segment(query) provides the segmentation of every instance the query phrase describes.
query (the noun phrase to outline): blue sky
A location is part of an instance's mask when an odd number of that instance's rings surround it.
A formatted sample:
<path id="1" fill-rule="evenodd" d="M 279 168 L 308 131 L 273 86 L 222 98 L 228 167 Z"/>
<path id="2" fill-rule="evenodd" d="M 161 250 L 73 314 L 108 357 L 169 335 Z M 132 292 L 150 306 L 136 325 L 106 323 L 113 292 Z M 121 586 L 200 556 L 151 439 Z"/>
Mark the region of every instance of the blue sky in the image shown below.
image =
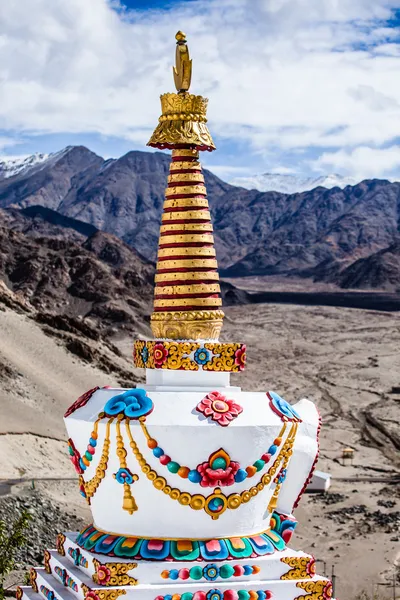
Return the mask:
<path id="1" fill-rule="evenodd" d="M 9 156 L 56 151 L 67 145 L 83 144 L 104 157 L 117 157 L 133 149 L 146 150 L 145 144 L 160 115 L 159 94 L 174 90 L 171 69 L 174 60 L 175 32 L 179 29 L 186 31 L 194 67 L 191 91 L 209 97 L 209 126 L 218 150 L 203 157 L 203 163 L 225 179 L 269 171 L 313 175 L 336 172 L 360 179 L 366 177 L 400 178 L 400 0 L 119 0 L 24 0 L 0 3 L 1 36 L 0 63 L 0 154 Z"/>

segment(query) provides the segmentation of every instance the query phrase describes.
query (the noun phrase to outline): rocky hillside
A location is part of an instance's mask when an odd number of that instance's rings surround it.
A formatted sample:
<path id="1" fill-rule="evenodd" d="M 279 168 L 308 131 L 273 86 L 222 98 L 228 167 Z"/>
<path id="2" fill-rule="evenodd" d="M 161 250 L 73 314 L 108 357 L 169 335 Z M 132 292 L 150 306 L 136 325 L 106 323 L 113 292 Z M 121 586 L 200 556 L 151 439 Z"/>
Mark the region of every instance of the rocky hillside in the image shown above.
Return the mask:
<path id="1" fill-rule="evenodd" d="M 116 237 L 106 233 L 97 231 L 90 237 L 86 238 L 73 229 L 70 239 L 64 229 L 44 222 L 45 235 L 39 235 L 36 228 L 29 228 L 29 218 L 23 216 L 18 220 L 16 210 L 10 219 L 15 229 L 0 225 L 0 277 L 13 292 L 18 294 L 36 310 L 74 318 L 83 317 L 99 331 L 106 331 L 122 324 L 128 331 L 140 332 L 149 309 L 155 267 Z M 20 230 L 25 228 L 25 233 L 15 230 L 17 222 Z M 60 228 L 65 237 L 60 237 Z"/>
<path id="2" fill-rule="evenodd" d="M 337 272 L 330 275 L 325 273 L 325 280 L 336 283 L 343 288 L 358 288 L 367 289 L 382 288 L 391 286 L 395 289 L 400 292 L 400 242 L 398 242 L 365 258 L 361 258 L 346 268 Z"/>
<path id="3" fill-rule="evenodd" d="M 310 191 L 290 195 L 276 192 L 259 192 L 229 185 L 205 169 L 205 176 L 214 222 L 217 251 L 223 274 L 230 277 L 253 275 L 284 274 L 299 274 L 327 278 L 335 263 L 335 275 L 356 261 L 370 256 L 398 242 L 400 225 L 400 184 L 376 180 L 366 180 L 356 185 L 329 189 L 318 187 Z M 57 212 L 66 217 L 85 222 L 100 230 L 117 235 L 149 260 L 154 260 L 169 162 L 169 154 L 134 151 L 116 160 L 105 160 L 83 147 L 70 147 L 25 170 L 0 182 L 0 208 L 25 208 L 39 205 Z M 393 284 L 380 277 L 380 286 L 392 288 Z"/>

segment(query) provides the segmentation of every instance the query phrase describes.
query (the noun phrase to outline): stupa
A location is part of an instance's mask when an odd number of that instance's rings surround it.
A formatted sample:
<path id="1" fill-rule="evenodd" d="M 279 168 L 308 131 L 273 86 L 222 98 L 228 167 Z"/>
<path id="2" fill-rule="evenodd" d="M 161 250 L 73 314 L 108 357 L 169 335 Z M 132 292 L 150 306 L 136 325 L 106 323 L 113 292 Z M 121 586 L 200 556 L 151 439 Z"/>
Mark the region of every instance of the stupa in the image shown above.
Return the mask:
<path id="1" fill-rule="evenodd" d="M 192 66 L 184 33 L 178 31 L 174 75 L 177 92 L 161 95 L 162 115 L 148 145 L 173 151 L 162 217 L 155 282 L 154 310 L 150 320 L 154 338 L 150 341 L 137 340 L 134 345 L 134 364 L 145 369 L 147 383 L 132 389 L 93 388 L 82 396 L 65 412 L 70 457 L 79 476 L 79 490 L 90 505 L 93 521 L 81 532 L 59 532 L 56 550 L 45 550 L 44 567 L 31 569 L 31 587 L 18 588 L 17 599 L 36 600 L 39 596 L 47 600 L 115 600 L 121 596 L 134 600 L 326 600 L 332 598 L 332 582 L 316 574 L 313 556 L 287 547 L 297 523 L 292 513 L 311 478 L 317 460 L 320 419 L 315 404 L 304 398 L 293 407 L 274 392 L 247 392 L 230 385 L 230 373 L 240 373 L 245 367 L 246 348 L 242 342 L 223 343 L 218 340 L 223 320 L 217 264 L 210 213 L 198 152 L 216 149 L 206 124 L 207 99 L 189 93 Z"/>

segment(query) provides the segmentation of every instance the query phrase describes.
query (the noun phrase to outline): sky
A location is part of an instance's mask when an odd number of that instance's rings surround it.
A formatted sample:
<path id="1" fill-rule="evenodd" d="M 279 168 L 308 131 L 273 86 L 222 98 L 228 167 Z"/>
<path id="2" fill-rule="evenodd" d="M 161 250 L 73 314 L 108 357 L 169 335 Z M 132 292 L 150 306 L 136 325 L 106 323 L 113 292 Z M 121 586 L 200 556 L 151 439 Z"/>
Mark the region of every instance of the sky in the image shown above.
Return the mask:
<path id="1" fill-rule="evenodd" d="M 191 92 L 209 97 L 208 124 L 218 151 L 203 154 L 203 164 L 225 180 L 265 172 L 316 175 L 334 172 L 359 179 L 375 177 L 400 179 L 400 0 L 50 0 L 9 0 L 0 3 L 0 155 L 11 156 L 57 151 L 68 145 L 84 145 L 105 158 L 120 156 L 131 150 L 150 150 L 145 146 L 160 117 L 159 94 L 174 91 L 172 72 L 175 50 L 175 33 L 179 28 L 186 33 L 193 65 Z"/>

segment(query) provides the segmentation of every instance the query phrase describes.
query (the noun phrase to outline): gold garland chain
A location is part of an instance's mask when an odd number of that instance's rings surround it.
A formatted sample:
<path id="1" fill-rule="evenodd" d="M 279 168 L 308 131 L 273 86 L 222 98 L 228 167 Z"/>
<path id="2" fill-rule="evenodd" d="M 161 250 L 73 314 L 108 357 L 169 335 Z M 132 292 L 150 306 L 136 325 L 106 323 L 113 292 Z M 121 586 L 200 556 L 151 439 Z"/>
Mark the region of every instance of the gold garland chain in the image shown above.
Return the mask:
<path id="1" fill-rule="evenodd" d="M 121 469 L 128 469 L 126 460 L 127 452 L 124 446 L 123 438 L 121 432 L 120 419 L 117 420 L 116 427 L 116 432 L 117 448 L 116 453 L 119 459 Z M 123 505 L 123 509 L 127 511 L 132 515 L 138 508 L 135 500 L 131 493 L 130 486 L 127 482 L 123 483 L 124 489 Z M 132 474 L 133 481 L 137 481 L 138 475 Z"/>
<path id="2" fill-rule="evenodd" d="M 286 469 L 294 449 L 292 449 L 297 431 L 298 423 L 294 422 L 289 432 L 288 437 L 285 443 L 288 445 L 287 449 L 284 455 L 281 470 Z M 271 513 L 276 509 L 279 493 L 283 482 L 276 484 L 274 492 L 272 496 L 267 510 Z"/>
<path id="3" fill-rule="evenodd" d="M 147 443 L 152 442 L 158 446 L 159 446 L 158 441 L 150 435 L 146 425 L 144 419 L 139 419 L 140 424 L 144 435 L 146 439 Z M 278 446 L 278 449 L 282 442 L 288 423 L 289 422 L 285 421 L 276 439 L 281 440 Z M 255 468 L 254 473 L 248 475 L 249 478 L 254 476 L 257 472 Z M 250 466 L 243 469 L 247 471 L 248 468 L 254 466 L 254 462 L 253 465 L 248 465 Z M 186 467 L 182 467 L 185 469 L 191 469 Z M 169 452 L 165 452 L 166 455 Z M 178 474 L 180 474 L 179 472 L 178 470 Z"/>
<path id="4" fill-rule="evenodd" d="M 103 446 L 101 457 L 94 476 L 86 483 L 81 475 L 80 478 L 80 485 L 83 486 L 88 501 L 90 504 L 90 499 L 94 496 L 101 482 L 104 478 L 106 473 L 109 456 L 110 440 L 110 426 L 114 419 L 115 418 L 111 418 L 106 425 L 106 433 L 104 441 Z"/>
<path id="5" fill-rule="evenodd" d="M 298 424 L 293 422 L 288 436 L 281 450 L 273 464 L 268 471 L 264 474 L 256 485 L 251 488 L 240 493 L 233 493 L 226 497 L 218 487 L 210 496 L 206 497 L 201 494 L 191 494 L 169 486 L 165 478 L 159 476 L 146 461 L 133 438 L 129 421 L 126 421 L 126 429 L 130 442 L 130 446 L 136 459 L 140 466 L 142 471 L 153 484 L 154 487 L 168 495 L 171 499 L 176 500 L 182 505 L 186 506 L 188 505 L 194 510 L 200 510 L 204 509 L 213 519 L 218 519 L 220 515 L 228 509 L 233 510 L 239 508 L 241 504 L 249 502 L 251 498 L 257 496 L 266 486 L 270 484 L 278 469 L 281 463 L 287 465 L 291 455 Z M 217 513 L 209 507 L 212 501 L 219 503 L 220 508 Z M 280 484 L 277 484 L 274 494 L 280 489 Z"/>

